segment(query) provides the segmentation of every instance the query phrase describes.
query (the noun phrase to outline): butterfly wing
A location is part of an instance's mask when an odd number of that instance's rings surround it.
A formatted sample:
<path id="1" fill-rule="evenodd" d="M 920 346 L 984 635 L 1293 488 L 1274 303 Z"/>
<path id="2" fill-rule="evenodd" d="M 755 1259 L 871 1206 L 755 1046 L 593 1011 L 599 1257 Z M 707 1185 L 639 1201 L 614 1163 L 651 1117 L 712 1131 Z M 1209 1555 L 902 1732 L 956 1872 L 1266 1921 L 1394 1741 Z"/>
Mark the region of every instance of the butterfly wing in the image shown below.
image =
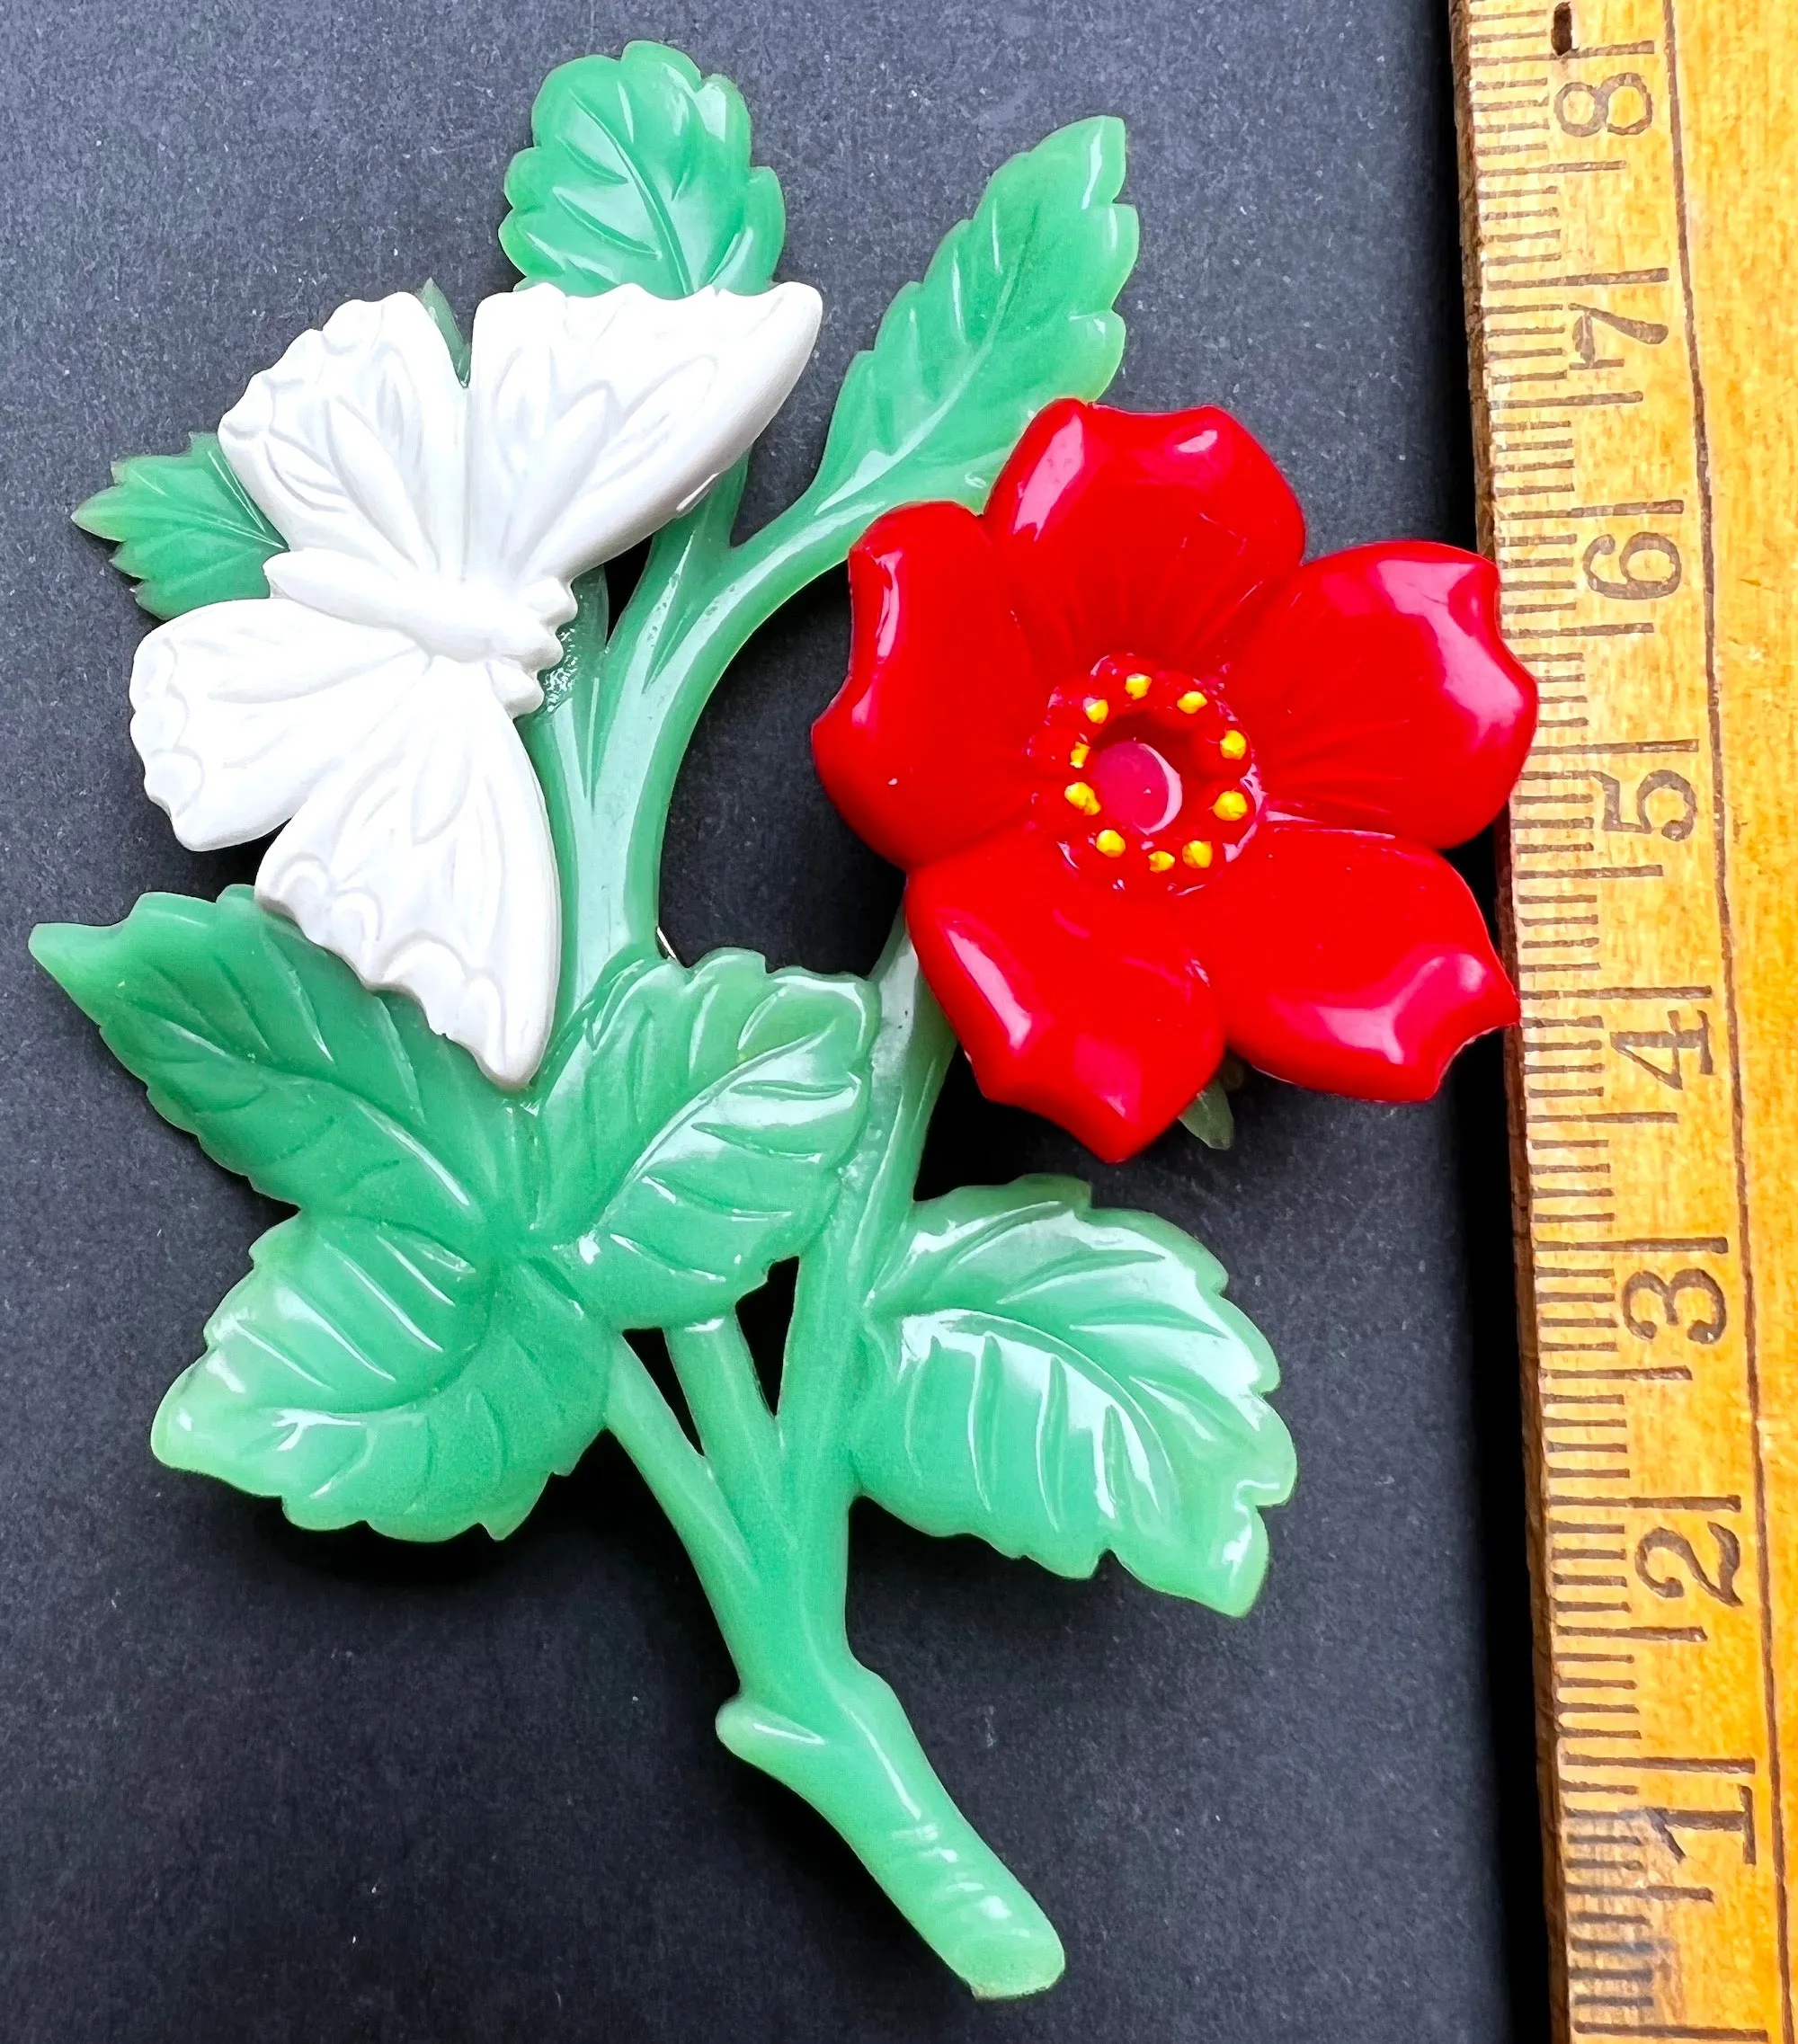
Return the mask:
<path id="1" fill-rule="evenodd" d="M 497 1084 L 521 1086 L 538 1067 L 548 1037 L 559 964 L 559 900 L 552 840 L 540 788 L 515 729 L 480 667 L 438 658 L 411 692 L 316 786 L 266 854 L 257 878 L 257 898 L 290 916 L 311 939 L 344 957 L 366 985 L 402 990 L 419 1000 L 433 1030 L 464 1045 Z"/>
<path id="2" fill-rule="evenodd" d="M 253 382 L 219 429 L 231 466 L 290 545 L 271 570 L 275 597 L 193 612 L 146 640 L 133 696 L 148 786 L 191 845 L 230 843 L 289 821 L 263 862 L 257 893 L 351 964 L 366 984 L 404 990 L 500 1084 L 523 1084 L 541 1060 L 553 1009 L 560 941 L 556 867 L 540 788 L 504 707 L 534 699 L 530 675 L 507 645 L 465 656 L 442 636 L 493 637 L 492 619 L 439 613 L 480 591 L 550 626 L 572 613 L 571 576 L 625 548 L 690 503 L 746 449 L 780 404 L 808 355 L 821 310 L 814 292 L 793 284 L 750 298 L 709 289 L 671 302 L 628 285 L 593 299 L 572 299 L 547 285 L 486 301 L 477 315 L 467 395 L 430 315 L 409 295 L 345 306 Z M 504 650 L 503 686 L 487 671 Z"/>
<path id="3" fill-rule="evenodd" d="M 133 672 L 134 738 L 146 761 L 146 785 L 189 845 L 208 849 L 283 828 L 263 861 L 257 895 L 348 962 L 365 983 L 412 993 L 435 1030 L 464 1044 L 498 1083 L 523 1084 L 541 1059 L 553 1009 L 560 946 L 557 879 L 542 793 L 507 711 L 540 698 L 522 654 L 546 640 L 534 615 L 494 583 L 471 589 L 467 572 L 466 397 L 436 324 L 415 298 L 346 305 L 254 381 L 220 425 L 220 442 L 235 471 L 289 544 L 269 567 L 269 600 L 202 607 L 148 635 Z"/>
<path id="4" fill-rule="evenodd" d="M 632 284 L 591 298 L 570 298 L 548 284 L 485 300 L 474 321 L 468 395 L 469 571 L 538 606 L 554 624 L 573 612 L 565 584 L 577 573 L 622 551 L 685 509 L 747 449 L 779 408 L 810 355 L 822 304 L 809 286 L 786 284 L 752 297 L 707 288 L 681 299 L 662 299 Z"/>
<path id="5" fill-rule="evenodd" d="M 201 606 L 155 629 L 138 644 L 130 682 L 131 737 L 145 764 L 146 793 L 168 813 L 180 840 L 192 849 L 209 849 L 264 836 L 288 820 L 338 759 L 354 753 L 424 675 L 430 657 L 404 632 L 339 620 L 279 596 Z"/>
<path id="6" fill-rule="evenodd" d="M 314 548 L 388 573 L 455 575 L 460 573 L 466 533 L 464 430 L 466 399 L 445 342 L 420 299 L 403 292 L 375 302 L 352 301 L 294 342 L 273 367 L 255 377 L 219 425 L 219 442 L 236 474 L 293 550 Z"/>

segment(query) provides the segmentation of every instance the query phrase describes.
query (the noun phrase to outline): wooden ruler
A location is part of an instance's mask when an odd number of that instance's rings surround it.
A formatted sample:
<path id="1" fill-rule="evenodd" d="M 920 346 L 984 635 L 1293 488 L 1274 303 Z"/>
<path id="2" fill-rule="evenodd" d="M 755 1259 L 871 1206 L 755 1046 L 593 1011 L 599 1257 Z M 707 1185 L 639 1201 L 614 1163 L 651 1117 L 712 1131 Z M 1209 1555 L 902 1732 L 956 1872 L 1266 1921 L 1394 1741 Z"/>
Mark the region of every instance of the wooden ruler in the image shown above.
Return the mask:
<path id="1" fill-rule="evenodd" d="M 1525 1012 L 1512 1080 L 1550 1924 L 1559 2036 L 1793 2041 L 1791 1876 L 1798 1819 L 1798 0 L 1458 0 L 1454 25 L 1482 537 L 1505 574 L 1507 634 L 1543 684 L 1541 731 L 1510 810 L 1503 910 Z"/>

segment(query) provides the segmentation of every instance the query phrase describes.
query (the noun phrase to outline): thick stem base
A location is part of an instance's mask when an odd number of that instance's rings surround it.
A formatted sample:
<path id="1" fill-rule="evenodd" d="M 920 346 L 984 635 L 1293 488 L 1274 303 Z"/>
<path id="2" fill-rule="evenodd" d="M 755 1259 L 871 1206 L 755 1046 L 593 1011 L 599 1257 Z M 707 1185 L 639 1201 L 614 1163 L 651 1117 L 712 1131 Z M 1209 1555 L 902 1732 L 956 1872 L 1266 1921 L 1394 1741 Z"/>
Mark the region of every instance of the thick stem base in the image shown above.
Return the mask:
<path id="1" fill-rule="evenodd" d="M 803 1797 L 840 1833 L 914 1928 L 980 1999 L 999 1999 L 1037 1993 L 1055 1984 L 1064 1968 L 1064 1947 L 1045 1914 L 961 1814 L 930 1764 L 894 1692 L 885 1681 L 854 1659 L 844 1644 L 841 1654 L 806 1671 L 786 1670 L 781 1691 L 797 1715 L 773 1709 L 744 1693 L 722 1708 L 716 1724 L 725 1747 Z"/>

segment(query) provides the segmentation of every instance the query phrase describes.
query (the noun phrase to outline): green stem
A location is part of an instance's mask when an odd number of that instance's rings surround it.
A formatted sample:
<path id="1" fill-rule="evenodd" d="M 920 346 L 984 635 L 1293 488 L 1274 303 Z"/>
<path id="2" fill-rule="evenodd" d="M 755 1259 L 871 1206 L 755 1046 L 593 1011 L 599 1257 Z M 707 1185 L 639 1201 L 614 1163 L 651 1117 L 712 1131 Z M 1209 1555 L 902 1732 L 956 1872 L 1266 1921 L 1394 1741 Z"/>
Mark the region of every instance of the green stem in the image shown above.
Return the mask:
<path id="1" fill-rule="evenodd" d="M 740 1675 L 742 1692 L 718 1713 L 718 1734 L 728 1748 L 803 1796 L 832 1823 L 932 1948 L 983 1997 L 1024 1994 L 1050 1986 L 1064 1968 L 1062 1946 L 1043 1912 L 969 1825 L 929 1764 L 892 1689 L 851 1654 L 846 1633 L 848 1522 L 858 1485 L 849 1442 L 861 1367 L 862 1317 L 880 1258 L 906 1220 L 923 1140 L 954 1042 L 899 924 L 874 975 L 883 1018 L 872 1055 L 869 1115 L 823 1232 L 801 1262 L 778 1414 L 770 1414 L 735 1315 L 667 1333 L 670 1353 L 706 1453 L 697 1454 L 636 1354 L 619 1341 L 608 1418 L 691 1554 Z M 557 691 L 526 735 L 543 782 L 564 878 L 565 945 L 558 1032 L 614 958 L 654 946 L 665 819 L 680 765 L 710 692 L 754 629 L 801 587 L 839 560 L 877 508 L 862 497 L 801 502 L 736 550 L 727 544 L 744 476 L 740 467 L 690 516 L 663 532 L 608 644 L 600 590 L 576 620 Z"/>
<path id="2" fill-rule="evenodd" d="M 710 1465 L 692 1446 L 644 1364 L 622 1335 L 611 1337 L 606 1425 L 633 1461 L 693 1559 L 715 1608 L 737 1608 L 753 1597 L 756 1585 L 749 1546 Z"/>
<path id="3" fill-rule="evenodd" d="M 699 508 L 656 536 L 636 588 L 607 642 L 603 575 L 587 578 L 583 602 L 547 707 L 521 726 L 544 789 L 563 877 L 564 953 L 556 1026 L 558 1032 L 612 960 L 654 946 L 665 820 L 680 766 L 711 691 L 752 633 L 799 590 L 841 560 L 877 507 L 860 500 L 799 502 L 738 548 L 728 544 L 746 473 L 742 463 L 719 480 Z"/>
<path id="4" fill-rule="evenodd" d="M 974 1830 L 930 1766 L 891 1687 L 853 1657 L 845 1632 L 849 1516 L 858 1486 L 848 1444 L 861 1369 L 861 1314 L 881 1257 L 905 1220 L 929 1121 L 954 1044 L 947 1024 L 926 986 L 901 921 L 875 973 L 883 1018 L 873 1053 L 870 1114 L 824 1233 L 801 1263 L 778 1416 L 785 1467 L 788 1567 L 773 1608 L 763 1607 L 741 1647 L 725 1623 L 743 1690 L 718 1716 L 718 1735 L 730 1750 L 797 1791 L 833 1825 L 926 1941 L 983 1998 L 1030 1993 L 1052 1985 L 1065 1963 L 1058 1937 L 1038 1906 Z"/>
<path id="5" fill-rule="evenodd" d="M 741 1516 L 751 1519 L 751 1533 L 764 1545 L 780 1514 L 781 1467 L 779 1434 L 761 1391 L 752 1354 L 734 1312 L 715 1320 L 666 1331 L 665 1340 L 708 1463 L 717 1471 L 717 1481 Z"/>
<path id="6" fill-rule="evenodd" d="M 634 1352 L 619 1343 L 609 1418 L 690 1552 L 739 1673 L 741 1692 L 718 1712 L 717 1733 L 729 1750 L 803 1796 L 836 1828 L 900 1909 L 942 1959 L 984 1998 L 1026 1994 L 1051 1986 L 1064 1966 L 1060 1941 L 1039 1907 L 975 1832 L 932 1769 L 890 1686 L 854 1657 L 846 1633 L 848 1517 L 858 1488 L 849 1444 L 861 1363 L 861 1319 L 880 1258 L 905 1221 L 928 1122 L 954 1044 L 899 925 L 875 974 L 883 1018 L 873 1052 L 870 1109 L 831 1220 L 801 1264 L 778 1414 L 770 1414 L 736 1316 L 668 1331 L 669 1348 L 707 1453 L 697 1454 Z"/>
<path id="7" fill-rule="evenodd" d="M 936 1775 L 890 1686 L 855 1659 L 840 1631 L 828 1635 L 788 1632 L 779 1639 L 788 1665 L 763 1676 L 754 1661 L 743 1672 L 743 1691 L 717 1714 L 717 1733 L 728 1750 L 798 1793 L 836 1828 L 893 1901 L 941 1959 L 984 2000 L 1041 1992 L 1060 1977 L 1065 1960 L 1059 1939 L 1042 1911 L 968 1823 Z M 793 1701 L 784 1711 L 768 1700 L 784 1694 Z"/>
<path id="8" fill-rule="evenodd" d="M 652 735 L 649 756 L 640 773 L 622 750 L 613 746 L 602 765 L 599 791 L 601 803 L 619 818 L 623 875 L 610 938 L 617 944 L 636 941 L 654 927 L 663 836 L 673 782 L 707 702 L 724 673 L 754 631 L 804 586 L 842 558 L 858 521 L 846 520 L 834 527 L 788 526 L 783 520 L 725 557 L 693 595 L 678 591 L 645 606 L 639 621 L 627 609 L 611 651 L 621 720 L 643 709 Z M 678 615 L 681 629 L 668 628 Z"/>
<path id="9" fill-rule="evenodd" d="M 839 1198 L 821 1239 L 802 1263 L 784 1362 L 779 1416 L 789 1459 L 789 1494 L 814 1537 L 806 1542 L 817 1566 L 833 1558 L 823 1530 L 845 1515 L 853 1496 L 853 1475 L 840 1452 L 858 1382 L 859 1308 L 871 1288 L 877 1260 L 899 1231 L 909 1206 L 929 1124 L 955 1044 L 948 1025 L 925 983 L 902 918 L 897 920 L 871 979 L 880 996 L 882 1023 L 872 1051 L 870 1112 L 861 1140 L 844 1169 Z"/>

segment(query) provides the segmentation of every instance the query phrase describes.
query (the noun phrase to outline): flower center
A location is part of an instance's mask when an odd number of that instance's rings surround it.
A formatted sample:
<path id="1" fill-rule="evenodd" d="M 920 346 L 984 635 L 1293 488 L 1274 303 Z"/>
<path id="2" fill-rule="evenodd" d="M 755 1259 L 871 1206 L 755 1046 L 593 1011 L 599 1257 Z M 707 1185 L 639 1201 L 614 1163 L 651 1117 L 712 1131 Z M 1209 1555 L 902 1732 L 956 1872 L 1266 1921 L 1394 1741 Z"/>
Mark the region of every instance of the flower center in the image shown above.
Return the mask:
<path id="1" fill-rule="evenodd" d="M 1155 746 L 1132 738 L 1121 738 L 1104 747 L 1091 763 L 1090 777 L 1103 810 L 1125 830 L 1146 836 L 1161 831 L 1175 818 L 1183 804 L 1183 783 L 1178 771 Z"/>
<path id="2" fill-rule="evenodd" d="M 1098 662 L 1084 679 L 1057 689 L 1030 751 L 1040 776 L 1032 813 L 1059 841 L 1074 864 L 1111 886 L 1185 893 L 1201 884 L 1237 856 L 1256 827 L 1262 801 L 1249 739 L 1214 681 L 1125 655 L 1108 655 Z"/>

